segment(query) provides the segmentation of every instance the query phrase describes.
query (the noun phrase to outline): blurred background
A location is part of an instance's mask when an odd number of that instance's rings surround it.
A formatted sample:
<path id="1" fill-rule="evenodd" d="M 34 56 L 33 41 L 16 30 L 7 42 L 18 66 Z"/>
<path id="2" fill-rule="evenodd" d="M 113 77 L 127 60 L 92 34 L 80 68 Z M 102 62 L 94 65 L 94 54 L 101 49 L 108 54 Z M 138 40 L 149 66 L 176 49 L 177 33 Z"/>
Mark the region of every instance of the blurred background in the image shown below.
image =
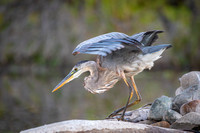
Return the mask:
<path id="1" fill-rule="evenodd" d="M 166 43 L 172 44 L 173 48 L 166 50 L 161 59 L 155 62 L 155 66 L 151 71 L 147 70 L 137 75 L 135 80 L 143 98 L 142 102 L 130 109 L 135 109 L 147 103 L 151 102 L 156 98 L 162 95 L 173 96 L 176 89 L 179 85 L 178 78 L 184 73 L 194 70 L 200 70 L 200 63 L 199 59 L 200 55 L 200 0 L 156 0 L 152 1 L 140 0 L 46 0 L 0 0 L 0 132 L 10 133 L 58 121 L 73 119 L 103 119 L 116 109 L 124 105 L 128 97 L 128 90 L 122 81 L 109 91 L 99 95 L 94 95 L 86 91 L 82 85 L 85 74 L 54 93 L 51 93 L 52 89 L 64 78 L 75 64 L 81 60 L 95 60 L 95 56 L 89 55 L 80 55 L 74 56 L 71 54 L 76 45 L 85 40 L 98 35 L 114 31 L 122 32 L 131 35 L 140 32 L 150 30 L 164 30 L 159 39 L 155 44 Z"/>

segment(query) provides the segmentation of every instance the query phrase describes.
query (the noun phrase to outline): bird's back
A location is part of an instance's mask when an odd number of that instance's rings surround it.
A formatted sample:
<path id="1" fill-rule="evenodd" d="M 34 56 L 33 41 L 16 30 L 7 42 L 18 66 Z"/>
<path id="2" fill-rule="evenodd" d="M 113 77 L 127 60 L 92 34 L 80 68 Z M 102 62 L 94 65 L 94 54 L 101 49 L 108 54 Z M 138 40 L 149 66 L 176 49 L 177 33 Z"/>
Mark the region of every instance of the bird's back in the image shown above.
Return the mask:
<path id="1" fill-rule="evenodd" d="M 155 61 L 161 57 L 160 55 L 162 54 L 164 50 L 171 46 L 172 45 L 167 44 L 163 44 L 154 46 L 151 46 L 156 40 L 158 37 L 157 33 L 162 33 L 162 31 L 150 31 L 146 32 L 142 32 L 134 35 L 129 38 L 134 39 L 141 43 L 141 44 L 139 47 L 140 50 L 136 49 L 135 48 L 134 44 L 130 45 L 126 45 L 125 48 L 118 50 L 110 54 L 105 57 L 101 56 L 101 66 L 115 72 L 121 71 L 125 72 L 126 76 L 131 76 L 135 75 L 139 73 L 145 69 L 151 69 L 153 66 Z"/>
<path id="2" fill-rule="evenodd" d="M 153 67 L 154 63 L 154 61 L 158 60 L 161 56 L 160 56 L 163 52 L 166 49 L 162 49 L 156 52 L 148 54 L 145 54 L 145 55 L 140 52 L 131 52 L 124 49 L 112 54 L 105 57 L 101 57 L 101 66 L 110 70 L 111 71 L 115 71 L 116 73 L 119 71 L 123 71 L 128 77 L 133 76 L 141 72 L 145 69 L 150 69 Z"/>

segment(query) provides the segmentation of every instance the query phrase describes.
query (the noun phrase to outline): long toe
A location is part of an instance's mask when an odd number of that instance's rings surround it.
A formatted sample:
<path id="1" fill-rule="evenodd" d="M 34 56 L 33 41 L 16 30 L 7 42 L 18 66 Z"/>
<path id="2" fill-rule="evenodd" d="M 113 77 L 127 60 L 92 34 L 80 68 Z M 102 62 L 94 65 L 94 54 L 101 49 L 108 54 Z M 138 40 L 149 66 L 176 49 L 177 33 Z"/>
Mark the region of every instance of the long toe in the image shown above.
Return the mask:
<path id="1" fill-rule="evenodd" d="M 118 112 L 116 111 L 112 112 L 106 119 L 108 119 L 112 118 L 117 115 L 118 115 Z"/>
<path id="2" fill-rule="evenodd" d="M 120 115 L 117 119 L 119 121 L 124 121 L 124 116 Z"/>

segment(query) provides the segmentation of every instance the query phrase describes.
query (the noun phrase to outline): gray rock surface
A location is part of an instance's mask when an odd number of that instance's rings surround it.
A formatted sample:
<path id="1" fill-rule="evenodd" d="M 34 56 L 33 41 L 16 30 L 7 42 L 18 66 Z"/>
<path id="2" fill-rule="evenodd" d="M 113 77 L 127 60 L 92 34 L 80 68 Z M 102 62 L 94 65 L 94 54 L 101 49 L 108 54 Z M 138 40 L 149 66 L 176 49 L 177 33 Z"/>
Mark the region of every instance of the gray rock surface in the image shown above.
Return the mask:
<path id="1" fill-rule="evenodd" d="M 148 107 L 142 107 L 138 109 L 131 111 L 126 112 L 124 118 L 126 121 L 133 122 L 137 122 L 147 120 L 149 114 L 150 106 L 146 106 Z"/>
<path id="2" fill-rule="evenodd" d="M 194 85 L 196 86 L 193 86 L 185 90 L 180 94 L 174 97 L 172 101 L 172 109 L 178 112 L 180 112 L 180 107 L 184 104 L 193 100 L 197 100 L 200 99 L 200 87 L 198 85 Z"/>
<path id="3" fill-rule="evenodd" d="M 175 92 L 175 96 L 176 96 L 182 93 L 184 90 L 182 87 L 178 87 L 180 88 L 177 88 Z"/>
<path id="4" fill-rule="evenodd" d="M 185 130 L 190 130 L 194 128 L 195 127 L 199 127 L 200 125 L 200 114 L 195 112 L 191 112 L 187 114 L 182 117 L 175 122 L 171 125 L 171 128 Z"/>
<path id="5" fill-rule="evenodd" d="M 185 133 L 182 131 L 171 129 L 164 128 L 153 126 L 142 124 L 133 123 L 120 121 L 100 120 L 68 120 L 70 121 L 66 121 L 50 124 L 35 128 L 30 129 L 23 131 L 20 132 L 23 133 L 66 133 L 82 132 L 91 133 L 108 133 L 113 132 L 117 133 L 121 132 L 132 133 L 149 133 L 153 132 L 160 133 Z"/>
<path id="6" fill-rule="evenodd" d="M 188 102 L 182 105 L 180 109 L 180 113 L 183 115 L 184 115 L 190 112 L 195 112 L 200 113 L 200 100 L 194 100 L 189 102 Z"/>
<path id="7" fill-rule="evenodd" d="M 158 120 L 162 120 L 163 118 L 164 113 L 171 108 L 172 104 L 172 98 L 165 96 L 161 96 L 161 97 L 155 100 L 152 105 L 149 112 L 149 117 L 148 117 L 149 119 Z"/>
<path id="8" fill-rule="evenodd" d="M 142 124 L 146 124 L 150 125 L 157 122 L 158 121 L 150 120 L 145 120 L 143 121 L 139 121 L 138 123 Z"/>
<path id="9" fill-rule="evenodd" d="M 186 89 L 190 87 L 195 85 L 199 85 L 200 83 L 200 72 L 198 71 L 194 71 L 184 74 L 180 79 L 179 77 L 180 84 L 181 86 L 176 90 L 175 94 L 176 96 L 180 94 Z"/>
<path id="10" fill-rule="evenodd" d="M 187 89 L 189 87 L 200 84 L 200 72 L 196 71 L 192 71 L 190 72 L 185 74 L 179 79 L 180 81 L 181 86 L 183 89 Z"/>
<path id="11" fill-rule="evenodd" d="M 182 117 L 182 115 L 177 112 L 173 110 L 170 109 L 166 111 L 163 117 L 163 121 L 164 120 L 170 123 L 170 124 L 174 123 L 174 122 Z"/>

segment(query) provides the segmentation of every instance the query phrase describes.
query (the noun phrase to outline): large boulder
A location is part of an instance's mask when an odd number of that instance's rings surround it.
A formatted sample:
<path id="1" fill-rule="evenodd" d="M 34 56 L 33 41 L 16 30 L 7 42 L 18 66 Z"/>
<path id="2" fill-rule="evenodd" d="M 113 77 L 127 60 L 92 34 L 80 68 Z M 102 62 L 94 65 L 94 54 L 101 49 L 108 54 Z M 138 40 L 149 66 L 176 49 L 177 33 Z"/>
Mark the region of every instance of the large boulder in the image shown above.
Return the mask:
<path id="1" fill-rule="evenodd" d="M 175 95 L 176 93 L 176 96 L 180 94 L 185 90 L 190 87 L 195 85 L 199 85 L 200 83 L 200 72 L 198 71 L 193 71 L 185 74 L 180 78 L 179 79 L 180 83 L 180 87 L 176 90 Z"/>
<path id="2" fill-rule="evenodd" d="M 198 85 L 194 85 L 196 86 L 193 86 L 185 90 L 180 94 L 173 98 L 172 103 L 172 109 L 178 112 L 180 112 L 180 107 L 184 104 L 193 100 L 199 100 L 200 98 L 200 86 Z"/>
<path id="3" fill-rule="evenodd" d="M 154 120 L 161 120 L 163 119 L 163 115 L 164 115 L 166 111 L 170 109 L 172 105 L 172 98 L 166 96 L 162 96 L 158 98 L 153 102 L 153 103 L 151 107 L 149 113 L 149 117 L 147 118 Z"/>
<path id="4" fill-rule="evenodd" d="M 185 130 L 190 130 L 196 127 L 200 127 L 200 114 L 195 112 L 191 112 L 187 114 L 182 117 L 176 121 L 171 125 L 171 128 Z"/>
<path id="5" fill-rule="evenodd" d="M 153 126 L 142 124 L 119 121 L 101 120 L 68 120 L 70 121 L 66 121 L 50 124 L 35 128 L 22 131 L 20 132 L 23 133 L 72 133 L 77 132 L 96 133 L 103 133 L 114 132 L 118 133 L 120 132 L 133 133 L 137 132 L 138 133 L 148 133 L 152 132 L 161 133 L 185 133 L 182 131 L 171 129 L 164 128 Z"/>

